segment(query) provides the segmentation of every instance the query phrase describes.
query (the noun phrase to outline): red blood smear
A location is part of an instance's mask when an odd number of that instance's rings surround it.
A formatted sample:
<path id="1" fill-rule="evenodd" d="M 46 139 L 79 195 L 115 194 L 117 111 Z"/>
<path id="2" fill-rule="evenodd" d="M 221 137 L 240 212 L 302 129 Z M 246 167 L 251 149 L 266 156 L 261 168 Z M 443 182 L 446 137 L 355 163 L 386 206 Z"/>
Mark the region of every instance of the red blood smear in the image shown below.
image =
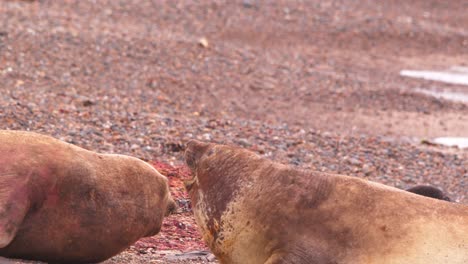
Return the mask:
<path id="1" fill-rule="evenodd" d="M 178 250 L 182 251 L 205 250 L 208 248 L 202 240 L 193 216 L 192 212 L 185 212 L 185 213 L 173 215 L 165 218 L 161 232 L 155 236 L 141 239 L 134 245 L 137 250 L 151 248 L 158 250 Z M 189 200 L 188 195 L 185 190 L 183 181 L 191 178 L 190 170 L 185 166 L 178 166 L 174 167 L 165 163 L 155 161 L 150 162 L 160 173 L 168 177 L 172 197 L 176 200 L 182 199 Z"/>

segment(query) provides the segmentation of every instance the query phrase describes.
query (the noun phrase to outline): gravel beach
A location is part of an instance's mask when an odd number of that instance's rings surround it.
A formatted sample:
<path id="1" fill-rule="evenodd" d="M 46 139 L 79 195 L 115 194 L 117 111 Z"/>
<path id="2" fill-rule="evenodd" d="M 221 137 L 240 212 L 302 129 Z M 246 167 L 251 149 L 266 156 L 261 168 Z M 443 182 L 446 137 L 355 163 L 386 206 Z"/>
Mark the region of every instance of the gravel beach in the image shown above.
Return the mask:
<path id="1" fill-rule="evenodd" d="M 402 69 L 440 70 L 455 66 L 468 67 L 468 21 L 466 1 L 298 1 L 263 1 L 259 0 L 219 1 L 145 1 L 141 0 L 63 1 L 5 1 L 0 1 L 0 129 L 28 130 L 47 134 L 94 151 L 132 155 L 151 163 L 170 179 L 173 194 L 181 206 L 181 212 L 166 219 L 162 232 L 155 237 L 143 239 L 121 254 L 103 263 L 216 263 L 201 240 L 190 210 L 190 202 L 183 188 L 182 180 L 191 176 L 183 164 L 184 144 L 191 139 L 238 145 L 273 160 L 301 168 L 350 175 L 406 189 L 418 184 L 429 184 L 442 188 L 455 202 L 468 203 L 468 150 L 431 144 L 433 138 L 445 136 L 468 137 L 468 104 L 433 97 L 417 92 L 419 88 L 440 89 L 468 93 L 468 87 L 399 76 Z"/>

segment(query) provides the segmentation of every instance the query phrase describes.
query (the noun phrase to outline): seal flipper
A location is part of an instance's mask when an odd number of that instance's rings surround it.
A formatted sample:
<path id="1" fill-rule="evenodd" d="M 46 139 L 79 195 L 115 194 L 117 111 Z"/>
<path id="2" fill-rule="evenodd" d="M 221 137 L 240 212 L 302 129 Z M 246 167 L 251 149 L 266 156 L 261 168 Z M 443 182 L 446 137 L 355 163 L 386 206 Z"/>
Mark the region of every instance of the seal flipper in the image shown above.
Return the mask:
<path id="1" fill-rule="evenodd" d="M 14 238 L 29 208 L 29 199 L 25 182 L 15 173 L 0 171 L 0 248 L 3 248 L 9 245 Z"/>

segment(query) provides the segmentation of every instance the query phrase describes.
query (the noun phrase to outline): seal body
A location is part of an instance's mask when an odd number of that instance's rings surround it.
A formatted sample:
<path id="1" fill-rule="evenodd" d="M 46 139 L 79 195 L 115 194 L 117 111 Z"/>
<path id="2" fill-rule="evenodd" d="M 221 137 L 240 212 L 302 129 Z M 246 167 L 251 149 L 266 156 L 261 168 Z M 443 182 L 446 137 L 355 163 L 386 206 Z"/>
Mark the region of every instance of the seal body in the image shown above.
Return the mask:
<path id="1" fill-rule="evenodd" d="M 167 179 L 151 166 L 140 160 L 129 156 L 100 154 L 86 150 L 50 137 L 28 132 L 10 131 L 0 131 L 0 255 L 6 257 L 40 260 L 50 262 L 75 263 L 86 263 L 102 261 L 120 252 L 142 237 L 157 234 L 161 228 L 163 217 L 174 204 L 169 192 Z"/>
<path id="2" fill-rule="evenodd" d="M 190 141 L 187 146 L 186 161 L 195 178 L 185 184 L 192 200 L 195 218 L 208 245 L 222 263 L 264 263 L 268 264 L 285 263 L 305 264 L 334 263 L 373 263 L 378 264 L 421 263 L 468 263 L 468 206 L 460 204 L 451 203 L 422 196 L 380 184 L 352 177 L 294 169 L 259 157 L 252 152 L 228 146 Z"/>

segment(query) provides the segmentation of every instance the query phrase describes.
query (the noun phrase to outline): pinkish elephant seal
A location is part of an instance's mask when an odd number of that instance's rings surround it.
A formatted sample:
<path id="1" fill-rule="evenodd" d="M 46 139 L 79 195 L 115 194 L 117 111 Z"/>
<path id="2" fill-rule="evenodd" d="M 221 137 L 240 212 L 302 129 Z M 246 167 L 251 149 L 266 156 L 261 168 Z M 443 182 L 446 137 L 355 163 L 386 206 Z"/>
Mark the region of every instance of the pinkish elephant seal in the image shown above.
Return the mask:
<path id="1" fill-rule="evenodd" d="M 196 221 L 208 246 L 223 264 L 329 264 L 333 263 L 348 264 L 408 264 L 439 263 L 468 264 L 468 206 L 430 198 L 354 177 L 310 171 L 299 170 L 264 159 L 249 151 L 229 146 L 192 141 L 187 144 L 185 159 L 195 178 L 185 184 L 190 196 Z"/>
<path id="2" fill-rule="evenodd" d="M 165 177 L 147 163 L 129 156 L 101 154 L 89 151 L 50 137 L 29 132 L 13 131 L 0 131 L 0 256 L 58 263 L 86 263 L 102 261 L 119 253 L 142 237 L 155 235 L 160 231 L 163 219 L 174 206 Z"/>

